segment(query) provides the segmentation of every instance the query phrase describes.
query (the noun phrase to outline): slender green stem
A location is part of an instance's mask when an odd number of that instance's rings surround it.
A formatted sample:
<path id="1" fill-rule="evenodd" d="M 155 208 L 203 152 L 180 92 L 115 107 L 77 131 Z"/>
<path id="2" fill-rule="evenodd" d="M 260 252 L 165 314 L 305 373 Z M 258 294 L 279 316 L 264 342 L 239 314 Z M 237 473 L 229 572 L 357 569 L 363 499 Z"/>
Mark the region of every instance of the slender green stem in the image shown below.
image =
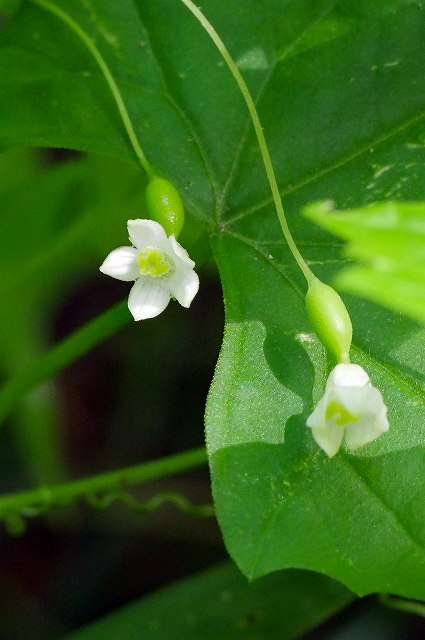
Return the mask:
<path id="1" fill-rule="evenodd" d="M 66 483 L 44 486 L 22 492 L 0 496 L 0 519 L 6 520 L 14 516 L 23 516 L 45 511 L 51 507 L 67 506 L 80 498 L 121 489 L 126 486 L 137 484 L 168 476 L 204 465 L 207 460 L 206 448 L 202 447 L 131 467 L 98 475 L 87 477 Z"/>
<path id="2" fill-rule="evenodd" d="M 105 60 L 100 52 L 91 38 L 82 28 L 70 15 L 48 0 L 29 0 L 33 3 L 53 14 L 68 26 L 78 37 L 90 52 L 101 70 L 110 89 L 116 104 L 132 147 L 143 168 L 149 177 L 153 177 L 154 172 L 142 149 L 138 139 L 121 93 L 115 80 Z"/>
<path id="3" fill-rule="evenodd" d="M 122 301 L 102 314 L 92 320 L 66 338 L 56 346 L 12 377 L 0 391 L 0 423 L 7 417 L 17 402 L 26 392 L 40 383 L 52 377 L 59 371 L 98 344 L 115 333 L 119 329 L 130 321 L 131 317 L 127 307 L 127 301 Z"/>
<path id="4" fill-rule="evenodd" d="M 421 602 L 405 600 L 398 598 L 385 594 L 380 594 L 379 598 L 382 604 L 387 607 L 406 613 L 415 614 L 425 618 L 425 603 Z"/>
<path id="5" fill-rule="evenodd" d="M 213 41 L 226 63 L 236 82 L 242 94 L 247 106 L 256 134 L 262 157 L 277 213 L 283 234 L 294 257 L 297 263 L 309 284 L 312 280 L 314 275 L 306 263 L 295 243 L 287 222 L 275 174 L 268 147 L 260 120 L 254 102 L 247 86 L 243 78 L 231 56 L 220 37 L 212 25 L 205 17 L 197 6 L 190 0 L 180 0 L 188 9 L 200 23 Z"/>

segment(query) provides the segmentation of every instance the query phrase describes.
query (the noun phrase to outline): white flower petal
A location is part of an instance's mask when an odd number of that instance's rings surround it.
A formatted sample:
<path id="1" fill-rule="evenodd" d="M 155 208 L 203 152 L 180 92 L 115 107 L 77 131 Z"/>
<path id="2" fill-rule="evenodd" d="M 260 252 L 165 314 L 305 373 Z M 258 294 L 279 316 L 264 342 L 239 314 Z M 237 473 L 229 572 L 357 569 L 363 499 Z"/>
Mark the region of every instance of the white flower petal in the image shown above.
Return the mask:
<path id="1" fill-rule="evenodd" d="M 350 451 L 354 451 L 376 439 L 380 435 L 381 431 L 380 430 L 377 434 L 374 428 L 374 420 L 372 415 L 371 418 L 367 420 L 364 419 L 355 424 L 351 424 L 346 427 L 345 440 L 347 447 Z"/>
<path id="2" fill-rule="evenodd" d="M 326 386 L 326 391 L 328 395 L 328 403 L 335 402 L 345 408 L 348 413 L 356 417 L 364 413 L 365 403 L 371 389 L 373 388 L 367 374 L 361 366 L 349 364 L 338 364 L 332 371 L 328 379 Z"/>
<path id="3" fill-rule="evenodd" d="M 171 235 L 168 239 L 169 244 L 172 250 L 172 255 L 170 252 L 170 257 L 177 258 L 176 262 L 189 268 L 194 269 L 195 263 L 189 256 L 187 252 L 177 241 L 174 235 Z"/>
<path id="4" fill-rule="evenodd" d="M 349 450 L 353 451 L 376 439 L 382 433 L 388 430 L 387 409 L 381 394 L 378 390 L 373 387 L 366 372 L 359 365 L 339 364 L 333 370 L 329 376 L 324 395 L 307 421 L 307 426 L 311 428 L 313 436 L 321 448 L 331 457 L 338 451 L 344 437 Z"/>
<path id="5" fill-rule="evenodd" d="M 128 304 L 129 309 L 136 321 L 156 317 L 166 308 L 169 302 L 170 296 L 168 289 L 161 284 L 156 282 L 149 278 L 139 278 L 132 287 L 129 295 Z"/>
<path id="6" fill-rule="evenodd" d="M 326 411 L 328 404 L 328 394 L 326 391 L 324 396 L 320 399 L 311 415 L 307 419 L 307 426 L 311 428 L 313 437 L 317 443 L 325 452 L 329 457 L 333 457 L 338 451 L 342 443 L 345 431 L 343 427 L 330 423 L 326 419 Z"/>
<path id="7" fill-rule="evenodd" d="M 196 272 L 191 269 L 181 269 L 176 269 L 176 272 L 170 282 L 170 289 L 171 293 L 183 307 L 188 308 L 199 289 L 199 278 Z"/>
<path id="8" fill-rule="evenodd" d="M 354 416 L 357 416 L 364 413 L 365 402 L 368 396 L 369 391 L 373 389 L 372 385 L 370 383 L 363 387 L 334 387 L 331 392 L 332 400 L 341 405 L 345 408 L 347 412 Z"/>
<path id="9" fill-rule="evenodd" d="M 345 441 L 349 450 L 353 451 L 373 441 L 389 429 L 389 425 L 387 417 L 387 408 L 379 391 L 372 386 L 368 391 L 368 396 L 365 400 L 362 416 L 357 423 L 351 424 L 346 427 Z"/>
<path id="10" fill-rule="evenodd" d="M 155 247 L 168 239 L 165 231 L 159 223 L 151 220 L 141 219 L 136 219 L 134 220 L 128 220 L 127 226 L 130 240 L 135 247 L 139 250 L 142 250 L 148 247 Z"/>
<path id="11" fill-rule="evenodd" d="M 319 400 L 314 410 L 307 419 L 306 423 L 309 428 L 324 426 L 326 423 L 326 418 L 325 416 L 327 404 L 327 395 L 325 391 L 324 396 Z"/>
<path id="12" fill-rule="evenodd" d="M 353 364 L 337 364 L 329 375 L 326 387 L 334 386 L 337 387 L 362 387 L 370 382 L 369 377 L 361 366 Z"/>
<path id="13" fill-rule="evenodd" d="M 137 279 L 140 274 L 137 259 L 137 251 L 132 247 L 121 247 L 111 252 L 100 267 L 100 271 L 105 274 L 123 281 L 131 281 Z"/>
<path id="14" fill-rule="evenodd" d="M 333 457 L 338 451 L 342 443 L 345 431 L 344 427 L 339 426 L 328 422 L 329 423 L 320 424 L 311 427 L 313 436 L 316 442 L 325 452 L 329 457 Z"/>

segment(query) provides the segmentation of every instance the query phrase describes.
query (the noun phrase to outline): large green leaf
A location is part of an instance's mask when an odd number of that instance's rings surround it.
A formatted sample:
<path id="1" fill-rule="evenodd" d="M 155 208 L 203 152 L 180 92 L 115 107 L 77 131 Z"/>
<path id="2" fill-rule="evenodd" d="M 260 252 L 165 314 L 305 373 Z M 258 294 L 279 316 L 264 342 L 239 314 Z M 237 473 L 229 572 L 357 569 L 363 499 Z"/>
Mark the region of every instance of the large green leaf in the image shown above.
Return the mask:
<path id="1" fill-rule="evenodd" d="M 115 1 L 59 1 L 95 40 L 116 79 L 145 150 L 154 167 L 179 187 L 190 211 L 213 232 L 213 248 L 222 278 L 226 305 L 225 339 L 207 409 L 207 434 L 216 509 L 229 552 L 247 576 L 256 577 L 283 567 L 310 568 L 336 577 L 359 593 L 384 590 L 425 599 L 424 432 L 425 428 L 423 334 L 419 326 L 363 301 L 347 298 L 354 325 L 353 360 L 364 365 L 389 406 L 390 432 L 354 455 L 343 452 L 330 461 L 317 449 L 304 423 L 320 393 L 330 364 L 308 325 L 303 304 L 305 286 L 282 239 L 245 107 L 229 74 L 204 32 L 177 0 L 151 0 Z M 342 260 L 338 243 L 297 214 L 302 206 L 317 199 L 332 199 L 338 207 L 360 206 L 380 198 L 425 199 L 424 124 L 425 7 L 415 1 L 252 0 L 231 6 L 223 0 L 204 0 L 203 11 L 217 27 L 243 73 L 258 104 L 292 229 L 306 258 L 320 277 L 329 282 Z M 28 142 L 87 149 L 132 161 L 132 154 L 107 85 L 83 44 L 57 18 L 28 5 L 0 36 L 0 73 L 5 80 L 0 89 L 0 144 Z"/>
<path id="2" fill-rule="evenodd" d="M 255 577 L 282 566 L 310 567 L 339 578 L 360 594 L 382 589 L 424 598 L 424 515 L 420 497 L 425 489 L 420 471 L 424 457 L 423 334 L 415 324 L 392 317 L 369 304 L 347 299 L 354 325 L 353 359 L 364 366 L 383 393 L 389 408 L 391 427 L 389 434 L 354 455 L 343 453 L 329 462 L 313 443 L 304 423 L 322 387 L 327 363 L 306 321 L 302 297 L 303 285 L 285 248 L 278 241 L 277 225 L 271 208 L 255 194 L 253 153 L 245 150 L 235 192 L 238 212 L 228 214 L 227 233 L 216 237 L 215 245 L 224 286 L 227 314 L 225 340 L 207 410 L 208 440 L 217 510 L 230 553 L 249 576 Z M 365 201 L 378 195 L 378 168 L 391 163 L 398 171 L 398 189 L 407 197 L 422 197 L 424 187 L 406 167 L 419 148 L 409 146 L 420 137 L 423 124 L 417 114 L 425 97 L 419 88 L 421 71 L 416 62 L 424 53 L 419 34 L 425 23 L 423 11 L 402 5 L 378 16 L 363 8 L 351 12 L 345 35 L 278 66 L 260 105 L 263 122 L 271 123 L 273 156 L 279 168 L 288 211 L 295 215 L 301 204 L 319 198 L 331 198 L 341 205 Z M 323 280 L 329 281 L 340 259 L 337 245 L 293 216 L 292 223 L 308 261 Z M 279 134 L 278 125 L 286 132 L 286 138 Z M 244 160 L 250 156 L 253 169 Z"/>
<path id="3" fill-rule="evenodd" d="M 127 640 L 152 640 L 160 638 L 171 640 L 185 638 L 189 640 L 215 640 L 219 638 L 226 640 L 268 640 L 273 637 L 282 640 L 295 639 L 317 625 L 352 601 L 353 595 L 336 583 L 320 576 L 305 572 L 293 571 L 282 572 L 266 577 L 251 585 L 246 580 L 235 568 L 227 564 L 219 566 L 177 583 L 150 596 L 135 602 L 70 636 L 66 640 L 114 640 L 124 636 Z"/>

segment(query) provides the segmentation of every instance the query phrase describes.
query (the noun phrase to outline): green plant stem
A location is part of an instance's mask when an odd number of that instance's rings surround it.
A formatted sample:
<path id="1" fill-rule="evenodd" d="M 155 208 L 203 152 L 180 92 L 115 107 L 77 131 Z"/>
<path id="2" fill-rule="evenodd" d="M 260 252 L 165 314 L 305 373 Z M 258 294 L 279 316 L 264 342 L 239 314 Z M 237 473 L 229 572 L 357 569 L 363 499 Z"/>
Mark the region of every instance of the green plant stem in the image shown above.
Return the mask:
<path id="1" fill-rule="evenodd" d="M 9 414 L 19 399 L 29 390 L 44 381 L 52 377 L 59 371 L 98 344 L 113 334 L 119 329 L 131 321 L 131 317 L 127 307 L 126 299 L 92 320 L 72 334 L 24 369 L 15 374 L 0 391 L 0 424 Z"/>
<path id="2" fill-rule="evenodd" d="M 314 276 L 297 247 L 288 225 L 282 202 L 268 147 L 260 120 L 253 99 L 245 82 L 235 63 L 220 37 L 212 25 L 205 17 L 197 6 L 190 0 L 180 0 L 200 23 L 213 41 L 222 56 L 234 78 L 242 94 L 247 106 L 254 127 L 272 194 L 277 214 L 282 230 L 283 234 L 292 253 L 297 263 L 304 275 L 309 285 Z"/>
<path id="3" fill-rule="evenodd" d="M 132 122 L 117 84 L 106 62 L 102 55 L 91 38 L 73 18 L 67 13 L 48 0 L 28 0 L 43 9 L 53 14 L 69 27 L 78 37 L 90 52 L 97 63 L 110 89 L 123 122 L 124 126 L 133 149 L 139 161 L 149 178 L 155 175 L 154 171 L 146 157 L 140 144 L 134 129 Z"/>
<path id="4" fill-rule="evenodd" d="M 386 594 L 380 594 L 379 598 L 382 604 L 387 607 L 393 609 L 406 613 L 418 615 L 425 618 L 425 603 L 414 601 L 405 600 L 390 596 Z"/>
<path id="5" fill-rule="evenodd" d="M 202 447 L 120 470 L 84 478 L 66 483 L 44 486 L 22 492 L 0 496 L 0 519 L 5 520 L 15 515 L 19 516 L 32 515 L 32 510 L 46 509 L 56 506 L 60 507 L 68 505 L 82 497 L 88 497 L 94 494 L 107 492 L 127 486 L 141 483 L 168 476 L 201 466 L 207 462 L 206 448 Z"/>

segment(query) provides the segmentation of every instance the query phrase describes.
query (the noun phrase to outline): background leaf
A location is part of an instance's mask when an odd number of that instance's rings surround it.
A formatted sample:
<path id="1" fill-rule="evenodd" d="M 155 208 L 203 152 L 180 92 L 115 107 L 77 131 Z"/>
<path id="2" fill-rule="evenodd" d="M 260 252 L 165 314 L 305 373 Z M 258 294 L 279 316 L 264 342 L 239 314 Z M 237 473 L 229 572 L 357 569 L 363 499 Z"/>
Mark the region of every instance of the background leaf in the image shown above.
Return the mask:
<path id="1" fill-rule="evenodd" d="M 249 584 L 233 565 L 225 564 L 192 577 L 131 604 L 78 632 L 68 636 L 66 640 L 88 640 L 101 637 L 106 640 L 124 636 L 129 640 L 165 638 L 169 640 L 185 638 L 189 640 L 201 638 L 215 640 L 218 636 L 224 640 L 243 639 L 260 640 L 278 636 L 282 640 L 289 640 L 298 637 L 347 605 L 353 600 L 353 595 L 335 582 L 307 572 L 289 571 L 269 576 L 253 584 Z"/>
<path id="2" fill-rule="evenodd" d="M 336 282 L 341 288 L 401 312 L 418 321 L 425 322 L 425 203 L 401 203 L 389 201 L 372 205 L 358 209 L 343 211 L 333 211 L 329 203 L 310 205 L 306 210 L 306 215 L 317 224 L 348 241 L 345 253 L 348 257 L 363 262 L 363 265 L 351 266 L 338 274 Z"/>
<path id="3" fill-rule="evenodd" d="M 363 364 L 388 403 L 391 431 L 353 456 L 343 452 L 331 462 L 318 450 L 304 424 L 321 392 L 330 364 L 307 323 L 303 302 L 305 286 L 281 237 L 258 150 L 241 97 L 207 36 L 178 2 L 162 0 L 117 3 L 93 1 L 58 2 L 92 35 L 115 76 L 148 157 L 155 169 L 178 185 L 190 213 L 212 236 L 212 245 L 222 278 L 226 305 L 226 327 L 223 347 L 207 409 L 207 436 L 217 513 L 229 552 L 247 576 L 256 577 L 287 566 L 309 568 L 336 577 L 358 593 L 383 590 L 425 599 L 424 506 L 424 392 L 423 331 L 415 324 L 362 301 L 347 298 L 355 333 L 353 361 Z M 401 0 L 366 2 L 319 0 L 253 0 L 230 7 L 223 1 L 205 1 L 202 9 L 216 27 L 245 76 L 258 105 L 293 231 L 309 264 L 328 283 L 343 260 L 338 243 L 297 214 L 307 202 L 331 198 L 338 207 L 356 207 L 381 198 L 425 200 L 424 125 L 425 86 L 423 82 L 425 9 L 421 3 Z M 4 145 L 26 142 L 91 150 L 130 162 L 134 160 L 106 84 L 84 47 L 52 16 L 28 4 L 0 37 L 0 71 L 7 79 L 0 91 L 0 142 Z"/>
<path id="4" fill-rule="evenodd" d="M 139 178 L 138 172 L 130 167 L 114 180 L 114 195 L 110 193 L 109 170 L 116 162 L 91 158 L 74 160 L 44 171 L 41 157 L 35 158 L 31 169 L 22 162 L 23 153 L 7 152 L 1 157 L 8 169 L 4 183 L 0 185 L 0 207 L 3 213 L 0 219 L 0 266 L 3 276 L 0 286 L 0 307 L 3 319 L 0 346 L 3 374 L 8 377 L 20 372 L 28 372 L 31 363 L 45 350 L 49 340 L 50 318 L 53 311 L 69 295 L 78 279 L 98 268 L 107 250 L 110 234 L 113 230 L 125 240 L 125 231 L 122 227 L 122 208 L 138 210 L 133 193 L 135 181 L 134 174 Z M 32 392 L 16 412 L 13 439 L 26 463 L 27 471 L 34 482 L 55 482 L 64 478 L 57 432 L 58 426 L 57 408 L 58 403 L 54 387 L 47 384 Z M 105 202 L 114 207 L 114 215 L 109 216 L 108 225 L 103 225 Z M 15 166 L 21 166 L 21 171 L 15 171 Z"/>

